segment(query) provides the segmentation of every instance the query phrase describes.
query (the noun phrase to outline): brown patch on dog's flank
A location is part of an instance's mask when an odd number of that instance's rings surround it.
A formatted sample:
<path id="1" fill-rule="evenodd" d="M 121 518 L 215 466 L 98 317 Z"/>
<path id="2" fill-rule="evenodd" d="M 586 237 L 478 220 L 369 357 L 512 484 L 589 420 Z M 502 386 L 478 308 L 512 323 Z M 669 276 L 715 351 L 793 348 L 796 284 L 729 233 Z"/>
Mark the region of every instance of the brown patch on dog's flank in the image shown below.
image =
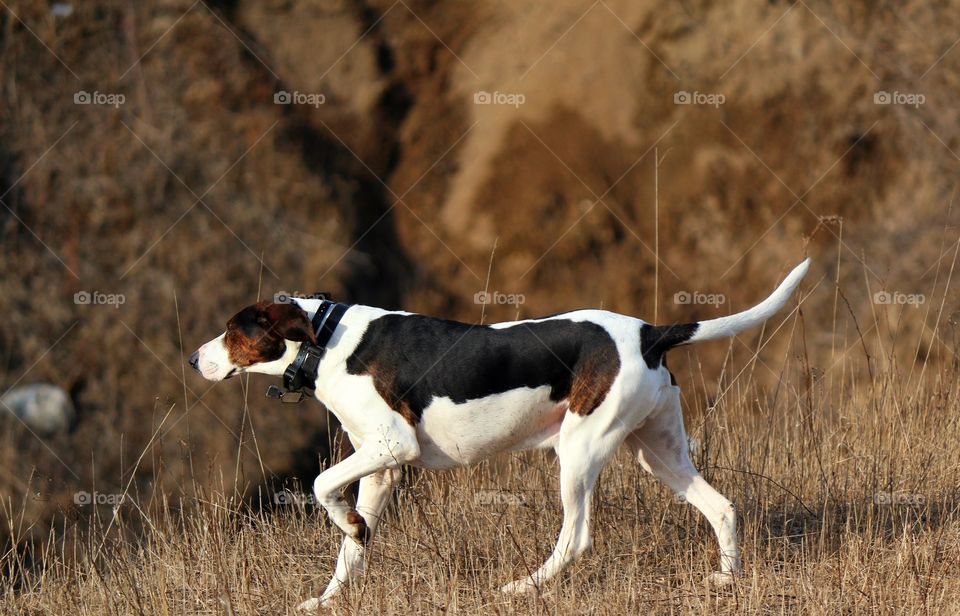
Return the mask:
<path id="1" fill-rule="evenodd" d="M 569 398 L 569 411 L 579 415 L 589 415 L 604 401 L 620 369 L 620 358 L 615 346 L 611 341 L 611 344 L 597 347 L 591 350 L 574 369 L 574 377 L 571 387 Z"/>

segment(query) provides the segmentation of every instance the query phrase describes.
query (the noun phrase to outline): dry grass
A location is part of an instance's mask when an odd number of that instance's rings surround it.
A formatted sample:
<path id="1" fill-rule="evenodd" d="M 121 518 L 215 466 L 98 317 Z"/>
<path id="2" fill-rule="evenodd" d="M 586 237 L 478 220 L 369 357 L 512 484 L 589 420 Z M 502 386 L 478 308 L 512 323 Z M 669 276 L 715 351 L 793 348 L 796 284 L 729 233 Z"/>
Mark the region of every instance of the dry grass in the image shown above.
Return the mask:
<path id="1" fill-rule="evenodd" d="M 892 361 L 872 363 L 873 380 L 859 380 L 869 343 L 843 356 L 819 379 L 805 365 L 801 322 L 791 317 L 779 335 L 790 337 L 792 351 L 778 362 L 784 376 L 777 391 L 764 392 L 753 385 L 750 362 L 724 372 L 742 375 L 721 380 L 720 396 L 709 409 L 692 385 L 687 400 L 689 433 L 698 441 L 693 459 L 709 480 L 739 505 L 746 574 L 732 592 L 710 592 L 701 581 L 717 565 L 717 545 L 701 514 L 674 499 L 622 451 L 603 473 L 594 503 L 595 549 L 539 594 L 513 599 L 498 596 L 496 587 L 535 568 L 551 549 L 560 523 L 556 462 L 549 453 L 520 454 L 468 469 L 411 476 L 399 494 L 373 547 L 366 578 L 333 609 L 338 613 L 452 612 L 457 613 L 885 613 L 908 614 L 952 613 L 960 602 L 960 489 L 960 402 L 956 367 L 932 372 L 918 364 L 911 376 Z M 226 492 L 208 493 L 200 489 L 196 498 L 177 507 L 159 498 L 139 502 L 133 493 L 119 508 L 99 507 L 91 531 L 70 525 L 36 553 L 8 553 L 4 558 L 4 611 L 33 614 L 273 614 L 290 612 L 299 601 L 320 592 L 332 570 L 340 535 L 311 504 L 252 506 Z M 687 384 L 706 376 L 682 375 Z"/>

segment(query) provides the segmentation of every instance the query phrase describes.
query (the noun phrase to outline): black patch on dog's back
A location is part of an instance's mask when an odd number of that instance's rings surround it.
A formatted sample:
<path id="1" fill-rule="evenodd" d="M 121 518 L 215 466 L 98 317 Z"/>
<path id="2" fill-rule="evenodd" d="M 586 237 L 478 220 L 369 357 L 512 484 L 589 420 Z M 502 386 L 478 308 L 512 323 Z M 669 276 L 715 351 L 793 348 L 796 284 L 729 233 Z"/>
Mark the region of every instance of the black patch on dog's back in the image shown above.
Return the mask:
<path id="1" fill-rule="evenodd" d="M 661 365 L 665 353 L 673 347 L 686 342 L 693 336 L 699 327 L 699 322 L 656 326 L 644 323 L 640 330 L 641 354 L 647 366 L 651 369 L 655 369 Z"/>
<path id="2" fill-rule="evenodd" d="M 619 370 L 620 359 L 613 339 L 603 327 L 594 323 L 558 319 L 523 323 L 503 328 L 475 325 L 417 315 L 390 314 L 371 321 L 360 342 L 346 363 L 348 374 L 370 374 L 380 395 L 411 423 L 416 423 L 434 397 L 447 397 L 457 404 L 522 387 L 550 386 L 550 399 L 554 401 L 568 400 L 571 412 L 588 415 L 603 401 Z"/>

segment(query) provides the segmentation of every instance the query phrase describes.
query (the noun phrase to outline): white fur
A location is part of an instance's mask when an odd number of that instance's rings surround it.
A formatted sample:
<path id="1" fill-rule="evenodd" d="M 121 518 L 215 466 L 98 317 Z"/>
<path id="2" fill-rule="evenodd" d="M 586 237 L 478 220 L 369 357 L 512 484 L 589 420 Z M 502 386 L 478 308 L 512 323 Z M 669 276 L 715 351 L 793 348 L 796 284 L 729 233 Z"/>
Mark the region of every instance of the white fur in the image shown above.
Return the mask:
<path id="1" fill-rule="evenodd" d="M 763 323 L 782 308 L 808 270 L 811 259 L 807 258 L 800 264 L 796 266 L 772 294 L 762 302 L 745 311 L 736 314 L 700 322 L 698 329 L 688 343 L 734 336 L 735 334 Z"/>
<path id="2" fill-rule="evenodd" d="M 371 533 L 375 530 L 403 463 L 432 469 L 471 464 L 507 451 L 553 447 L 560 461 L 560 489 L 564 515 L 556 547 L 544 564 L 531 575 L 502 587 L 504 592 L 523 592 L 546 582 L 591 546 L 589 503 L 598 474 L 621 444 L 626 443 L 641 465 L 699 509 L 712 525 L 720 545 L 721 571 L 709 579 L 727 584 L 741 568 L 733 504 L 707 484 L 690 462 L 678 391 L 665 367 L 647 368 L 640 351 L 640 319 L 600 310 L 583 310 L 526 322 L 556 319 L 592 322 L 604 328 L 615 341 L 621 367 L 604 401 L 587 416 L 567 412 L 566 401 L 551 402 L 548 387 L 520 388 L 458 404 L 447 398 L 434 398 L 414 428 L 380 398 L 369 375 L 348 375 L 345 365 L 371 321 L 390 312 L 366 306 L 353 306 L 346 312 L 329 344 L 316 381 L 316 396 L 340 421 L 355 447 L 355 453 L 323 472 L 314 483 L 315 496 L 334 522 L 346 532 L 332 580 L 320 598 L 307 600 L 299 607 L 309 611 L 324 605 L 363 571 L 362 527 L 349 521 L 354 513 L 339 495 L 340 489 L 360 479 L 357 508 Z M 701 323 L 691 342 L 727 336 L 762 322 L 782 307 L 809 267 L 809 259 L 796 267 L 770 297 L 745 312 Z M 230 364 L 222 335 L 200 347 L 197 368 L 207 379 L 218 380 L 238 369 Z M 289 341 L 282 359 L 248 367 L 246 371 L 280 375 L 296 354 L 298 345 Z M 317 300 L 297 300 L 311 318 L 321 303 Z M 490 325 L 495 328 L 516 326 L 520 321 Z"/>

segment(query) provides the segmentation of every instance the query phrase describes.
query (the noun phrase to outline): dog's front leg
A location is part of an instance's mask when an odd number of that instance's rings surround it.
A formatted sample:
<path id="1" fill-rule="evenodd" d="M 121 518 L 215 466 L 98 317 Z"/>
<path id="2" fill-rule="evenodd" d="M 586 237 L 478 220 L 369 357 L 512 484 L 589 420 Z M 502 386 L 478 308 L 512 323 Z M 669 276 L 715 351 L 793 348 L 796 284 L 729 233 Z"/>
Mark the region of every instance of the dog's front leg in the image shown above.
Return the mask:
<path id="1" fill-rule="evenodd" d="M 369 529 L 365 519 L 359 512 L 350 508 L 340 490 L 346 486 L 370 474 L 398 468 L 419 458 L 419 446 L 413 428 L 401 419 L 397 424 L 386 427 L 374 434 L 362 439 L 363 443 L 353 454 L 320 474 L 315 481 L 313 489 L 317 502 L 325 508 L 331 520 L 351 538 L 362 545 L 369 538 Z"/>
<path id="2" fill-rule="evenodd" d="M 369 475 L 393 474 L 402 464 L 414 462 L 419 456 L 419 447 L 413 427 L 397 416 L 397 422 L 388 422 L 372 434 L 362 437 L 362 444 L 353 454 L 320 474 L 314 482 L 314 494 L 318 503 L 325 508 L 331 520 L 347 534 L 347 541 L 356 545 L 342 547 L 334 577 L 321 599 L 311 599 L 300 605 L 301 609 L 308 611 L 316 609 L 343 587 L 357 569 L 357 563 L 363 560 L 363 547 L 371 537 L 380 514 L 373 515 L 373 506 L 367 506 L 362 494 L 357 504 L 358 510 L 350 508 L 340 491 L 344 487 Z M 386 500 L 386 496 L 381 496 L 378 490 L 373 490 L 377 497 Z M 383 504 L 376 507 L 382 512 Z M 387 497 L 390 489 L 385 489 Z"/>
<path id="3" fill-rule="evenodd" d="M 357 503 L 357 510 L 365 520 L 371 537 L 378 525 L 393 488 L 399 482 L 400 474 L 399 469 L 390 469 L 361 478 Z M 319 598 L 312 598 L 301 604 L 300 609 L 306 611 L 312 611 L 324 605 L 351 582 L 362 574 L 364 566 L 365 547 L 350 538 L 344 538 L 339 554 L 335 572 L 327 588 Z"/>

